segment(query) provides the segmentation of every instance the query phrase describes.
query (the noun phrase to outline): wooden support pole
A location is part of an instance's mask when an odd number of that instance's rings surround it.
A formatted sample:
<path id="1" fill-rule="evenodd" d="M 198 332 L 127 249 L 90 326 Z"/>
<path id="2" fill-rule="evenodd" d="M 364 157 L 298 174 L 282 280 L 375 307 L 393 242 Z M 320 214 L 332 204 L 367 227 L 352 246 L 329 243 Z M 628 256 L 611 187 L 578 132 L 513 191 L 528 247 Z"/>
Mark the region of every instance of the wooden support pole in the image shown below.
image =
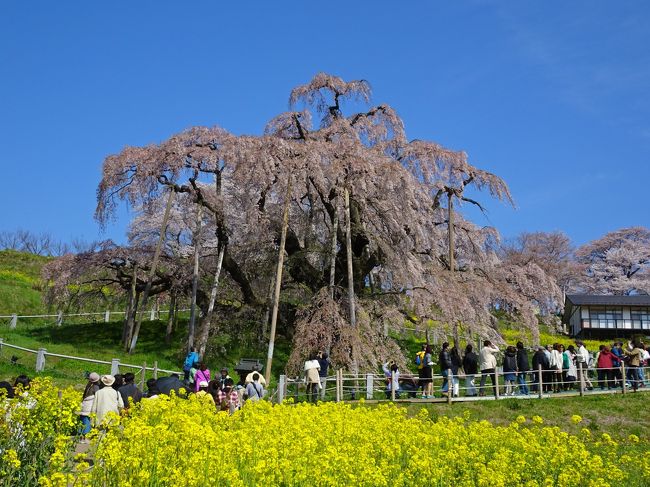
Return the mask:
<path id="1" fill-rule="evenodd" d="M 539 399 L 543 399 L 543 377 L 542 366 L 540 363 L 538 366 L 538 395 Z"/>
<path id="2" fill-rule="evenodd" d="M 279 376 L 279 379 L 277 393 L 277 403 L 280 404 L 283 402 L 285 394 L 286 380 L 286 375 L 283 374 Z"/>
<path id="3" fill-rule="evenodd" d="M 45 366 L 45 357 L 46 349 L 44 348 L 39 348 L 36 359 L 36 363 L 35 370 L 37 372 L 41 372 L 44 370 Z"/>
<path id="4" fill-rule="evenodd" d="M 499 384 L 499 377 L 498 370 L 499 369 L 495 368 L 494 376 L 495 382 L 495 398 L 498 400 L 500 397 Z"/>
<path id="5" fill-rule="evenodd" d="M 338 369 L 337 368 L 335 377 L 336 385 L 336 401 L 337 403 L 341 401 L 340 386 L 340 369 Z"/>
<path id="6" fill-rule="evenodd" d="M 119 359 L 114 358 L 114 359 L 111 360 L 111 375 L 116 376 L 114 375 L 119 374 L 119 363 L 120 363 Z"/>
<path id="7" fill-rule="evenodd" d="M 366 373 L 366 399 L 369 400 L 373 399 L 374 395 L 374 375 L 370 373 Z"/>
<path id="8" fill-rule="evenodd" d="M 621 365 L 622 383 L 622 393 L 625 394 L 627 393 L 627 380 L 626 376 L 625 363 L 621 361 Z"/>
<path id="9" fill-rule="evenodd" d="M 191 299 L 190 314 L 188 340 L 188 353 L 194 346 L 195 329 L 196 317 L 196 310 L 197 304 L 196 304 L 198 288 L 199 272 L 200 240 L 200 234 L 202 226 L 202 206 L 198 204 L 196 220 L 196 228 L 193 241 L 194 245 L 192 284 Z"/>
<path id="10" fill-rule="evenodd" d="M 451 192 L 448 192 L 448 247 L 449 255 L 448 255 L 450 271 L 454 272 L 455 268 L 454 249 L 454 224 L 453 217 L 454 219 L 453 206 L 453 196 Z"/>
<path id="11" fill-rule="evenodd" d="M 395 401 L 396 397 L 396 391 L 398 387 L 398 380 L 395 371 L 391 371 L 391 401 Z"/>
<path id="12" fill-rule="evenodd" d="M 277 319 L 281 286 L 286 238 L 288 225 L 290 204 L 291 202 L 292 178 L 293 177 L 289 176 L 283 214 L 283 219 L 281 231 L 280 247 L 278 253 L 278 263 L 276 273 L 274 298 L 271 319 L 271 325 L 265 375 L 266 383 L 269 385 L 270 381 L 274 347 L 274 343 L 277 324 Z"/>
<path id="13" fill-rule="evenodd" d="M 334 207 L 334 213 L 332 227 L 331 244 L 329 284 L 330 296 L 333 300 L 334 296 L 335 274 L 336 263 L 337 245 L 338 215 L 338 211 L 336 205 Z"/>
<path id="14" fill-rule="evenodd" d="M 162 245 L 165 239 L 167 226 L 175 192 L 170 188 L 164 215 L 160 230 L 160 234 L 154 254 L 153 260 L 144 292 L 142 302 L 139 309 L 143 311 L 146 307 L 162 248 Z M 134 330 L 129 349 L 129 354 L 132 354 L 136 346 L 143 317 L 143 313 L 140 313 Z"/>

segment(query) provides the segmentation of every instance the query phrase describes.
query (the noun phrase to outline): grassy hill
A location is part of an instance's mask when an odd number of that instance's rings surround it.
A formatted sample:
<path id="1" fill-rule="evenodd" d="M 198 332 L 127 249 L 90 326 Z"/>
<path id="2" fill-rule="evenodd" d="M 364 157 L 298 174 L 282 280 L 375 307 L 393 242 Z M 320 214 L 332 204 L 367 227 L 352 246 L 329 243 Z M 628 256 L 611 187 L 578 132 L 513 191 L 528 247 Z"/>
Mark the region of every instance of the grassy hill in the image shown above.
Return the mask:
<path id="1" fill-rule="evenodd" d="M 40 272 L 43 265 L 48 262 L 51 258 L 10 250 L 1 250 L 0 255 L 0 316 L 18 312 L 23 314 L 28 313 L 38 313 L 45 310 L 41 300 L 40 283 Z"/>

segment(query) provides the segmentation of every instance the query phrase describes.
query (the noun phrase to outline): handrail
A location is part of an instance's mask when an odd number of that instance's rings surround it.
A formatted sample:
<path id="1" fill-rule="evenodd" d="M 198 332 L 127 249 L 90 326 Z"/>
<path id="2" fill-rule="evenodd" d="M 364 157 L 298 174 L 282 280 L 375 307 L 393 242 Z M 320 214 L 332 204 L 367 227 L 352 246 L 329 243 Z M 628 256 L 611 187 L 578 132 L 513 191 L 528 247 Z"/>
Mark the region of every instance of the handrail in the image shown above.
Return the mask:
<path id="1" fill-rule="evenodd" d="M 105 365 L 112 365 L 114 361 L 107 361 L 83 357 L 79 357 L 48 352 L 44 348 L 42 353 L 40 350 L 34 350 L 4 342 L 4 340 L 0 339 L 0 349 L 4 346 L 15 349 L 38 355 L 40 352 L 44 356 L 56 357 L 65 359 L 83 361 Z M 143 369 L 149 371 L 160 372 L 170 374 L 175 374 L 182 375 L 183 373 L 179 371 L 176 371 L 154 367 L 144 367 L 140 365 L 129 364 L 121 362 L 116 358 L 118 366 L 127 367 L 141 370 Z"/>

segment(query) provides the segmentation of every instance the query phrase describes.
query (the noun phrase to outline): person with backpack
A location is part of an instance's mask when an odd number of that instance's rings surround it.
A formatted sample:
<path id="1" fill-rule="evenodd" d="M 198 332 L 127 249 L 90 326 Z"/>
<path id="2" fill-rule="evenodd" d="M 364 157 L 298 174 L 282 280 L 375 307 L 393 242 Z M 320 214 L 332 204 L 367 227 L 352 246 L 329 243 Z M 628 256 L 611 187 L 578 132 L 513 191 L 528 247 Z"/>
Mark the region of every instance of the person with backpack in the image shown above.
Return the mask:
<path id="1" fill-rule="evenodd" d="M 465 350 L 465 354 L 462 361 L 462 366 L 465 373 L 465 381 L 466 395 L 469 397 L 473 397 L 477 396 L 477 390 L 474 381 L 475 377 L 478 372 L 478 355 L 473 352 L 473 345 L 468 344 Z"/>
<path id="2" fill-rule="evenodd" d="M 124 374 L 124 382 L 125 384 L 118 389 L 121 395 L 126 408 L 127 408 L 131 405 L 138 403 L 142 398 L 142 393 L 136 385 L 134 384 L 135 376 L 132 372 L 127 372 L 129 373 Z"/>
<path id="3" fill-rule="evenodd" d="M 260 375 L 256 373 L 253 376 L 253 381 L 247 384 L 246 389 L 246 396 L 248 401 L 255 402 L 261 400 L 264 396 L 266 392 L 264 388 L 260 382 Z"/>
<path id="4" fill-rule="evenodd" d="M 79 414 L 82 425 L 80 432 L 81 439 L 85 441 L 85 436 L 91 431 L 91 414 L 92 406 L 94 401 L 95 395 L 99 390 L 99 384 L 100 376 L 95 372 L 93 372 L 88 375 L 88 382 L 83 393 Z"/>
<path id="5" fill-rule="evenodd" d="M 191 347 L 186 357 L 183 365 L 184 379 L 185 382 L 188 383 L 190 376 L 190 370 L 195 364 L 199 362 L 199 356 L 196 351 L 195 347 Z"/>
<path id="6" fill-rule="evenodd" d="M 420 388 L 422 393 L 422 398 L 427 398 L 426 393 L 427 379 L 430 379 L 431 375 L 430 370 L 428 376 L 425 375 L 425 360 L 426 352 L 428 345 L 427 343 L 424 343 L 421 350 L 416 353 L 415 360 L 415 364 L 417 365 L 418 373 L 418 388 Z"/>
<path id="7" fill-rule="evenodd" d="M 206 382 L 206 387 L 210 380 L 210 372 L 205 363 L 201 362 L 197 371 L 194 377 L 194 392 L 198 392 L 200 388 L 200 382 Z"/>

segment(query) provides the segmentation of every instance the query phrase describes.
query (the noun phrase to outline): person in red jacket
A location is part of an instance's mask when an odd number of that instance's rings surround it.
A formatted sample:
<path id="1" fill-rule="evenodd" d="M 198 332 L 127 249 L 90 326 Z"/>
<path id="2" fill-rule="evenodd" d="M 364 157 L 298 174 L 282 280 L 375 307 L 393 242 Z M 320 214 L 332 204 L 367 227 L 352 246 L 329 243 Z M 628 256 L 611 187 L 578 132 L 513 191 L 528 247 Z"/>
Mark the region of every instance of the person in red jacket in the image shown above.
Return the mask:
<path id="1" fill-rule="evenodd" d="M 604 390 L 606 384 L 608 389 L 612 389 L 614 385 L 614 356 L 608 347 L 604 345 L 600 345 L 599 349 L 600 349 L 597 362 L 597 369 L 598 383 L 601 390 Z"/>

